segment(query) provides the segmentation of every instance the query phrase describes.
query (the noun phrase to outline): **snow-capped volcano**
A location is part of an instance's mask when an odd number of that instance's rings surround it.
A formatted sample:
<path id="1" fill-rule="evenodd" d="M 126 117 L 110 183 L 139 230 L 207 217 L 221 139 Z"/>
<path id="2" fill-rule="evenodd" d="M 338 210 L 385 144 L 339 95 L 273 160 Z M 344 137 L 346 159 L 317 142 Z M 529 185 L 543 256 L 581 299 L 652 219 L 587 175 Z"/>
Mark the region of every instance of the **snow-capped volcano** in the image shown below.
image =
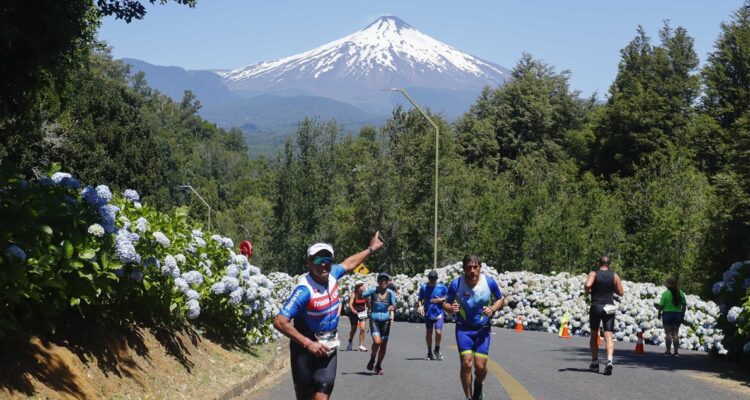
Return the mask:
<path id="1" fill-rule="evenodd" d="M 509 72 L 502 67 L 461 51 L 420 32 L 395 16 L 380 17 L 362 30 L 309 51 L 277 60 L 264 62 L 225 72 L 220 73 L 225 83 L 231 90 L 248 95 L 265 93 L 276 94 L 302 94 L 328 97 L 351 103 L 366 109 L 374 108 L 378 111 L 389 108 L 392 102 L 381 90 L 391 87 L 406 87 L 418 93 L 426 91 L 433 97 L 438 92 L 453 92 L 452 97 L 468 96 L 473 98 L 483 86 L 503 84 Z"/>

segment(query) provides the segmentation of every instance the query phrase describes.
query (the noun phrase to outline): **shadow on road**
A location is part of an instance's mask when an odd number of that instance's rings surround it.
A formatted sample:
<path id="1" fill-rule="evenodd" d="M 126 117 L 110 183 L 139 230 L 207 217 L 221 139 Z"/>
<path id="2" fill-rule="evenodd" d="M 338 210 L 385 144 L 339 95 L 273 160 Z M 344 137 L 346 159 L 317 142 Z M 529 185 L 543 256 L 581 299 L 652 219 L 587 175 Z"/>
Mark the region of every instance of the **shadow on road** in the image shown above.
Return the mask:
<path id="1" fill-rule="evenodd" d="M 370 376 L 374 376 L 375 374 L 371 372 L 343 372 L 339 374 L 342 375 L 353 375 Z"/>
<path id="2" fill-rule="evenodd" d="M 691 371 L 715 374 L 719 377 L 730 379 L 740 382 L 743 386 L 750 387 L 750 374 L 739 369 L 739 366 L 727 360 L 718 359 L 705 354 L 693 352 L 682 354 L 678 357 L 668 356 L 661 353 L 662 349 L 660 347 L 657 352 L 636 353 L 632 350 L 616 350 L 615 355 L 617 365 L 666 371 Z M 560 359 L 580 363 L 582 357 L 588 362 L 590 355 L 590 350 L 586 348 L 572 348 L 550 350 L 569 355 Z M 588 369 L 578 368 L 565 368 L 558 371 L 589 372 Z"/>

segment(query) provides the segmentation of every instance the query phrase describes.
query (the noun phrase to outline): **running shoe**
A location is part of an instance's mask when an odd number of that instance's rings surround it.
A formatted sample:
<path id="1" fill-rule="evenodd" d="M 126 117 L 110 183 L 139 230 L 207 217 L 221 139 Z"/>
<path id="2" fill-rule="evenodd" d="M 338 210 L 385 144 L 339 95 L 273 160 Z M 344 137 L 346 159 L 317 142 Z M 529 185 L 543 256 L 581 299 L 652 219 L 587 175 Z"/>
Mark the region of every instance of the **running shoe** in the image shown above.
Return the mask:
<path id="1" fill-rule="evenodd" d="M 346 350 L 348 351 L 352 351 L 352 342 L 349 342 Z"/>
<path id="2" fill-rule="evenodd" d="M 600 366 L 598 361 L 597 361 L 590 363 L 589 369 L 590 371 L 598 373 L 600 369 Z"/>
<path id="3" fill-rule="evenodd" d="M 671 355 L 672 353 L 668 350 L 666 351 L 665 351 L 664 355 Z"/>
<path id="4" fill-rule="evenodd" d="M 604 375 L 612 375 L 613 365 L 612 361 L 608 361 L 604 370 Z"/>
<path id="5" fill-rule="evenodd" d="M 376 366 L 374 371 L 375 375 L 384 375 L 383 369 L 379 366 Z"/>
<path id="6" fill-rule="evenodd" d="M 679 353 L 678 352 L 674 352 L 673 355 L 675 357 L 679 357 Z"/>
<path id="7" fill-rule="evenodd" d="M 358 350 L 361 352 L 367 352 L 368 350 L 367 348 L 363 346 L 359 346 Z"/>
<path id="8" fill-rule="evenodd" d="M 425 356 L 425 360 L 434 360 L 435 358 L 433 354 L 434 353 L 428 353 L 426 357 Z"/>
<path id="9" fill-rule="evenodd" d="M 437 360 L 443 360 L 443 356 L 441 352 L 439 350 L 435 350 L 434 354 Z"/>
<path id="10" fill-rule="evenodd" d="M 371 358 L 366 367 L 366 368 L 368 371 L 372 371 L 374 367 L 375 362 L 375 358 Z"/>

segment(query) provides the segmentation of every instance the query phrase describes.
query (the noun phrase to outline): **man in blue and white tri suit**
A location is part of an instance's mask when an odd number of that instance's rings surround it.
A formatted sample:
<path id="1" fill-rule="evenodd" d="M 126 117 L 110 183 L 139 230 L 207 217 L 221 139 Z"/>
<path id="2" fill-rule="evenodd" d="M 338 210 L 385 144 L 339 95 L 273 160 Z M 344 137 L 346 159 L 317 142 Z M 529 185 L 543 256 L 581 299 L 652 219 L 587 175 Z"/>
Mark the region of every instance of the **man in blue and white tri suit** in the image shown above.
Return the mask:
<path id="1" fill-rule="evenodd" d="M 327 400 L 331 394 L 334 386 L 337 365 L 336 348 L 329 348 L 326 344 L 334 346 L 337 340 L 336 333 L 338 324 L 339 298 L 337 280 L 363 262 L 366 257 L 384 245 L 377 231 L 366 249 L 347 258 L 339 264 L 334 264 L 334 251 L 332 245 L 325 243 L 316 243 L 308 248 L 306 260 L 308 272 L 300 277 L 297 285 L 274 320 L 273 326 L 290 339 L 290 351 L 292 375 L 297 400 Z"/>
<path id="2" fill-rule="evenodd" d="M 486 365 L 489 352 L 491 333 L 490 334 L 491 318 L 502 306 L 505 301 L 496 281 L 491 277 L 481 273 L 481 260 L 474 254 L 465 255 L 463 262 L 464 275 L 457 278 L 450 284 L 443 308 L 447 312 L 456 313 L 456 339 L 461 361 L 460 375 L 463 389 L 467 400 L 483 400 L 482 385 L 487 373 Z M 474 368 L 475 377 L 472 386 L 472 364 Z"/>
<path id="3" fill-rule="evenodd" d="M 438 273 L 433 270 L 428 273 L 428 282 L 421 285 L 418 293 L 419 313 L 425 320 L 426 332 L 427 354 L 426 360 L 443 359 L 440 349 L 442 334 L 442 330 L 444 325 L 445 313 L 442 305 L 446 299 L 448 288 L 442 283 L 438 281 Z M 432 341 L 433 329 L 435 333 L 435 342 L 434 355 L 432 349 Z"/>

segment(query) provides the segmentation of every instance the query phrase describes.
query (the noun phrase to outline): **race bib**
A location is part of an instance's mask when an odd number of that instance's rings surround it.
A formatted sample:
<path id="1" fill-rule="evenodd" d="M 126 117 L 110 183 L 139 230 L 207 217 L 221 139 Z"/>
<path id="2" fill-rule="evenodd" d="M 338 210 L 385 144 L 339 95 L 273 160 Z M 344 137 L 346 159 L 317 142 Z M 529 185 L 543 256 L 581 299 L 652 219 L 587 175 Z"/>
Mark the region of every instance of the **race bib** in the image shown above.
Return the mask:
<path id="1" fill-rule="evenodd" d="M 324 345 L 328 348 L 327 355 L 329 357 L 335 354 L 338 349 L 340 342 L 338 338 L 337 332 L 333 331 L 326 332 L 316 332 L 315 336 L 318 342 Z"/>
<path id="2" fill-rule="evenodd" d="M 367 311 L 361 311 L 363 312 L 359 312 L 357 315 L 360 320 L 366 320 L 367 318 Z"/>
<path id="3" fill-rule="evenodd" d="M 613 304 L 608 304 L 603 307 L 604 312 L 609 315 L 615 314 L 617 310 L 617 306 Z"/>

